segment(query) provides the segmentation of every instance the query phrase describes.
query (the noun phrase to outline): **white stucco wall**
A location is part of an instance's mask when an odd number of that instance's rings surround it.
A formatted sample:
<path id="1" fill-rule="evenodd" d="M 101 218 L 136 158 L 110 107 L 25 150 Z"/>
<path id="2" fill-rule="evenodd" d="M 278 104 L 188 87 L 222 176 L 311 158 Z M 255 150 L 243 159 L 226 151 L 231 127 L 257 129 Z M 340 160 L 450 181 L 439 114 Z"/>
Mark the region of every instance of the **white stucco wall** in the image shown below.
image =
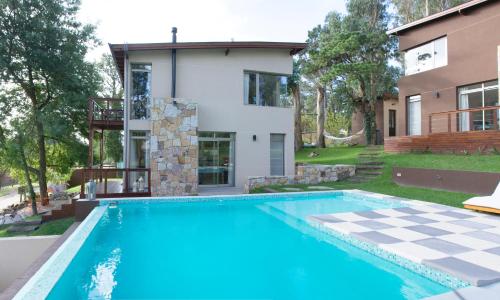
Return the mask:
<path id="1" fill-rule="evenodd" d="M 270 133 L 276 133 L 285 134 L 285 174 L 290 175 L 294 174 L 293 108 L 263 107 L 248 105 L 244 105 L 243 96 L 244 70 L 282 74 L 292 74 L 292 58 L 289 54 L 289 50 L 281 49 L 231 49 L 227 57 L 224 49 L 212 49 L 208 50 L 177 50 L 177 79 L 176 98 L 191 99 L 198 104 L 199 126 L 199 131 L 213 131 L 236 132 L 235 149 L 235 184 L 242 187 L 245 183 L 248 176 L 265 176 L 270 175 Z M 152 98 L 170 98 L 171 74 L 171 51 L 150 51 L 148 52 L 129 52 L 129 63 L 152 63 Z M 149 128 L 149 121 L 129 121 L 129 130 L 144 130 Z M 251 139 L 254 134 L 258 137 L 255 142 Z"/>
<path id="2" fill-rule="evenodd" d="M 48 249 L 60 236 L 22 237 L 0 238 L 0 293 L 10 285 L 15 279 L 23 274 L 33 262 L 39 258 L 44 251 Z"/>

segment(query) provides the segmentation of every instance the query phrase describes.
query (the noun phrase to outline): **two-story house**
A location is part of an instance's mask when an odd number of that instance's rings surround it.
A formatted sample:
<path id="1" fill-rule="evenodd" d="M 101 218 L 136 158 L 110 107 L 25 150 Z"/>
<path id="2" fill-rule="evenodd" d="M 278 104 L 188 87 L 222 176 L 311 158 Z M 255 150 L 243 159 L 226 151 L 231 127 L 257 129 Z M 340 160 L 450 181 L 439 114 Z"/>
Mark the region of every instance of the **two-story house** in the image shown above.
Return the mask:
<path id="1" fill-rule="evenodd" d="M 398 36 L 399 40 L 399 48 L 404 57 L 404 75 L 399 81 L 399 100 L 384 102 L 384 124 L 385 150 L 391 152 L 416 151 L 456 152 L 485 150 L 495 148 L 500 151 L 499 102 L 498 79 L 499 75 L 500 15 L 500 1 L 474 0 L 391 30 L 387 34 Z"/>
<path id="2" fill-rule="evenodd" d="M 121 183 L 121 192 L 141 192 L 155 196 L 196 194 L 199 186 L 231 186 L 242 187 L 249 176 L 274 175 L 294 175 L 294 114 L 290 98 L 287 93 L 287 77 L 292 74 L 293 55 L 306 47 L 305 43 L 259 42 L 197 42 L 181 43 L 176 41 L 176 31 L 174 27 L 172 43 L 122 44 L 109 44 L 110 49 L 122 79 L 125 93 L 123 115 L 125 182 Z"/>

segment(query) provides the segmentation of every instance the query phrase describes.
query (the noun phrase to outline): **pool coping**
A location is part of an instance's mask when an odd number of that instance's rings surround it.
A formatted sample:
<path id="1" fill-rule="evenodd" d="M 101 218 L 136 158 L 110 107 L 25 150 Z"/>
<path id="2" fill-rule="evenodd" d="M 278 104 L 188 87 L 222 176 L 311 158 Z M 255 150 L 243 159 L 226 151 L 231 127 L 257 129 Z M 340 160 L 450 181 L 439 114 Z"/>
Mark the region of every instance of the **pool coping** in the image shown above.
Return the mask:
<path id="1" fill-rule="evenodd" d="M 82 222 L 71 232 L 51 255 L 25 283 L 16 293 L 12 299 L 16 300 L 25 299 L 45 299 L 79 250 L 88 236 L 92 231 L 106 210 L 106 206 L 100 206 L 92 211 L 86 219 Z"/>
<path id="2" fill-rule="evenodd" d="M 153 202 L 185 203 L 194 202 L 229 201 L 237 201 L 268 198 L 280 198 L 284 196 L 303 197 L 309 195 L 319 195 L 348 194 L 358 196 L 363 196 L 386 201 L 397 201 L 413 203 L 418 202 L 429 203 L 424 201 L 415 200 L 354 189 L 348 190 L 311 191 L 303 192 L 296 192 L 231 195 L 187 196 L 159 197 L 121 198 L 111 198 L 99 199 L 99 204 L 79 226 L 67 235 L 63 241 L 56 246 L 59 247 L 46 255 L 44 264 L 39 263 L 36 268 L 30 267 L 32 277 L 25 278 L 24 282 L 17 285 L 16 291 L 10 291 L 12 295 L 16 295 L 11 299 L 43 299 L 49 294 L 83 244 L 86 239 L 101 218 L 108 206 L 117 203 L 122 203 Z M 394 261 L 381 257 L 388 261 L 414 272 L 416 271 Z M 450 291 L 455 294 L 471 287 L 464 287 Z M 421 273 L 417 272 L 416 273 L 442 284 L 444 284 Z M 330 233 L 335 237 L 345 241 L 345 239 Z M 52 271 L 49 276 L 44 276 L 48 271 Z M 360 247 L 348 241 L 347 242 L 355 247 Z M 4 297 L 5 290 L 0 297 Z M 452 274 L 443 273 L 452 277 Z M 308 222 L 313 227 L 318 227 Z M 373 255 L 377 254 L 368 251 Z M 61 258 L 60 262 L 56 261 Z M 440 271 L 433 269 L 433 271 Z"/>

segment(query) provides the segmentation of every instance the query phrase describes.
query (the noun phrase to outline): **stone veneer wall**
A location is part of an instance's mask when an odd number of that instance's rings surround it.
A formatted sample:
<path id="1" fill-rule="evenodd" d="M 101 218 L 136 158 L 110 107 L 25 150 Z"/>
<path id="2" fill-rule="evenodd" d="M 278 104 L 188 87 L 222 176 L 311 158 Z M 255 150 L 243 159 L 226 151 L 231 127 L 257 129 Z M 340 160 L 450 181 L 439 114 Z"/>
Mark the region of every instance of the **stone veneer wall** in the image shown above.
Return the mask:
<path id="1" fill-rule="evenodd" d="M 252 189 L 272 185 L 310 184 L 316 184 L 324 182 L 329 182 L 342 180 L 355 175 L 355 166 L 351 165 L 332 165 L 310 164 L 296 166 L 296 175 L 284 176 L 257 176 L 249 177 L 244 189 L 245 193 L 249 193 Z"/>
<path id="2" fill-rule="evenodd" d="M 197 109 L 197 105 L 182 99 L 175 99 L 176 104 L 172 103 L 174 99 L 170 98 L 164 99 L 158 98 L 153 100 L 151 111 L 151 135 L 150 139 L 151 143 L 150 157 L 151 163 L 151 190 L 152 196 L 177 196 L 197 194 L 198 186 L 198 143 L 197 130 L 198 124 Z"/>

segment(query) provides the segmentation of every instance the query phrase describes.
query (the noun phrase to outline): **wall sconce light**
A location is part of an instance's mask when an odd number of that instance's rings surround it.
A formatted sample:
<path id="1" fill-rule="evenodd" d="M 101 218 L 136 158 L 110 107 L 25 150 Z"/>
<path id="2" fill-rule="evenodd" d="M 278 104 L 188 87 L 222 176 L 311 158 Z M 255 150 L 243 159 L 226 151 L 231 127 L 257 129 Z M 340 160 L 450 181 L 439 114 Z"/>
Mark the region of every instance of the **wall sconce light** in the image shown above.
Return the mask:
<path id="1" fill-rule="evenodd" d="M 435 99 L 436 98 L 440 98 L 440 93 L 436 91 L 437 92 L 434 92 Z"/>
<path id="2" fill-rule="evenodd" d="M 254 134 L 252 137 L 253 141 L 255 142 L 257 140 L 257 136 Z"/>

